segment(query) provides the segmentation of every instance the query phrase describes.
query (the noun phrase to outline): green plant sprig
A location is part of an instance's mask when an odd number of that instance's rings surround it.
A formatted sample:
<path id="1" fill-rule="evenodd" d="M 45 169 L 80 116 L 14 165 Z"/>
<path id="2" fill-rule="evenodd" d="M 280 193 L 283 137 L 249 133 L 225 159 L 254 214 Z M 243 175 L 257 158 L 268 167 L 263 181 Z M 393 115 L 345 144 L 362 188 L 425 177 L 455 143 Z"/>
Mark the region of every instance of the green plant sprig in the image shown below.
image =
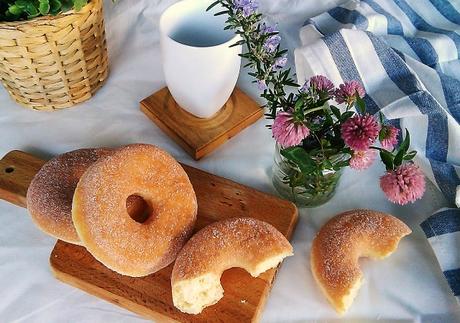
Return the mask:
<path id="1" fill-rule="evenodd" d="M 294 106 L 297 98 L 294 94 L 286 95 L 286 87 L 293 87 L 298 88 L 299 86 L 291 76 L 291 70 L 278 70 L 274 68 L 276 60 L 285 56 L 288 50 L 281 50 L 279 45 L 271 54 L 264 49 L 264 44 L 267 39 L 272 36 L 279 35 L 278 31 L 263 33 L 265 25 L 262 21 L 262 14 L 255 13 L 245 18 L 240 10 L 236 10 L 232 0 L 219 0 L 211 4 L 207 10 L 209 10 L 219 4 L 225 9 L 214 15 L 228 15 L 225 30 L 230 29 L 234 30 L 236 34 L 240 35 L 242 39 L 233 45 L 246 45 L 247 51 L 239 55 L 248 61 L 244 66 L 253 69 L 253 72 L 247 73 L 254 78 L 253 83 L 265 82 L 266 88 L 261 95 L 266 101 L 266 106 L 268 109 L 267 118 L 274 119 L 279 109 L 288 110 Z"/>
<path id="2" fill-rule="evenodd" d="M 73 9 L 76 11 L 80 10 L 87 4 L 88 0 L 0 0 L 0 21 L 14 21 L 32 19 L 40 16 L 55 15 Z"/>

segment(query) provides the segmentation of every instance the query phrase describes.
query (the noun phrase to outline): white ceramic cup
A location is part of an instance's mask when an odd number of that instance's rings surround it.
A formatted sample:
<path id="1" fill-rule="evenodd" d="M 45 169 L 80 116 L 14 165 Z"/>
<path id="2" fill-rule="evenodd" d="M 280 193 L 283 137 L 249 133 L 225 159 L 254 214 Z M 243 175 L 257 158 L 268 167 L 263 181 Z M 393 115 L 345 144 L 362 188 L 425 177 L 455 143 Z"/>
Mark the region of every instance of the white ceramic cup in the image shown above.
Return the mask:
<path id="1" fill-rule="evenodd" d="M 162 57 L 162 61 L 166 83 L 174 99 L 183 109 L 200 118 L 209 118 L 222 108 L 230 96 L 236 84 L 240 72 L 241 59 L 238 55 L 242 49 L 241 45 L 232 47 L 228 47 L 242 38 L 231 30 L 224 31 L 226 15 L 214 16 L 215 13 L 221 10 L 218 6 L 207 12 L 206 9 L 214 0 L 183 0 L 169 7 L 162 15 L 160 21 L 160 37 Z"/>

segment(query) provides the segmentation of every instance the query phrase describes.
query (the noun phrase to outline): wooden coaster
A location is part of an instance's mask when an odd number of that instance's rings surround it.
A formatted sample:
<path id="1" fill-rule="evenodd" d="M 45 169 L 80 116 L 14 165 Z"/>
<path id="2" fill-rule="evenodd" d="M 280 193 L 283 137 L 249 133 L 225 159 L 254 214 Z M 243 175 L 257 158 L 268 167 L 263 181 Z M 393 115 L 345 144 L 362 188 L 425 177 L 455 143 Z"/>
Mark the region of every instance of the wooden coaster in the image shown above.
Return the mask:
<path id="1" fill-rule="evenodd" d="M 166 87 L 146 98 L 140 102 L 140 108 L 153 122 L 177 143 L 196 160 L 197 160 L 212 152 L 231 138 L 256 121 L 263 116 L 264 112 L 262 108 L 251 98 L 239 89 L 236 88 L 227 102 L 222 109 L 217 112 L 213 117 L 206 119 L 199 118 L 194 116 L 183 109 L 177 104 Z"/>

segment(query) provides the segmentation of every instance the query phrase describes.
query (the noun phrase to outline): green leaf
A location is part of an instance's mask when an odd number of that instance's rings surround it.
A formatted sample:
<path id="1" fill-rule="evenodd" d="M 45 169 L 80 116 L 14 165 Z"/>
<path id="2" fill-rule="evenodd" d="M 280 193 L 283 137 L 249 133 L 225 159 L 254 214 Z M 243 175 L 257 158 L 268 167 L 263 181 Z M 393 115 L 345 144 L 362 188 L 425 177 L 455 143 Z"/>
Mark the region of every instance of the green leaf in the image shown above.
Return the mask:
<path id="1" fill-rule="evenodd" d="M 387 134 L 387 129 L 386 127 L 382 127 L 380 131 L 379 132 L 379 141 L 383 141 Z"/>
<path id="2" fill-rule="evenodd" d="M 218 16 L 226 14 L 230 13 L 229 12 L 228 10 L 223 10 L 225 11 L 221 11 L 214 14 L 214 16 Z"/>
<path id="3" fill-rule="evenodd" d="M 356 95 L 356 107 L 358 111 L 362 114 L 364 114 L 366 110 L 366 105 L 364 100 L 357 94 Z"/>
<path id="4" fill-rule="evenodd" d="M 334 170 L 336 170 L 336 171 L 344 167 L 350 166 L 349 165 L 350 159 L 345 160 L 341 161 L 340 161 L 334 164 Z"/>
<path id="5" fill-rule="evenodd" d="M 348 147 L 346 147 L 342 149 L 342 152 L 347 154 L 352 155 L 353 151 Z"/>
<path id="6" fill-rule="evenodd" d="M 314 103 L 312 107 L 317 107 L 324 106 L 327 101 L 328 103 L 329 98 L 324 98 L 322 99 L 321 99 Z"/>
<path id="7" fill-rule="evenodd" d="M 394 167 L 393 156 L 391 153 L 385 150 L 380 150 L 380 157 L 382 161 L 385 165 L 387 170 L 393 170 Z"/>
<path id="8" fill-rule="evenodd" d="M 349 165 L 349 160 L 346 164 L 347 165 L 334 165 L 333 169 L 334 171 L 338 171 L 343 168 L 346 167 L 350 166 Z M 346 163 L 342 163 L 344 164 Z"/>
<path id="9" fill-rule="evenodd" d="M 26 0 L 17 0 L 16 2 L 15 0 L 15 5 L 19 7 L 24 9 L 24 8 L 28 7 L 26 6 L 29 5 L 30 2 Z"/>
<path id="10" fill-rule="evenodd" d="M 56 15 L 57 14 L 61 11 L 62 5 L 62 3 L 58 0 L 50 0 L 50 12 L 52 15 Z"/>
<path id="11" fill-rule="evenodd" d="M 71 0 L 63 0 L 61 1 L 62 5 L 61 8 L 62 12 L 65 12 L 72 9 L 73 8 L 73 4 Z"/>
<path id="12" fill-rule="evenodd" d="M 306 151 L 301 147 L 289 147 L 281 150 L 281 155 L 298 166 L 302 173 L 307 174 L 312 172 L 316 169 L 316 165 L 314 161 Z"/>
<path id="13" fill-rule="evenodd" d="M 302 172 L 295 172 L 292 176 L 288 176 L 289 183 L 290 187 L 294 187 L 301 186 L 304 184 L 304 179 L 305 177 Z"/>
<path id="14" fill-rule="evenodd" d="M 280 50 L 277 54 L 278 57 L 282 56 L 288 52 L 288 50 L 286 49 L 282 50 Z"/>
<path id="15" fill-rule="evenodd" d="M 293 87 L 299 87 L 300 85 L 292 81 L 287 81 L 284 83 L 286 86 Z"/>
<path id="16" fill-rule="evenodd" d="M 304 104 L 304 101 L 302 97 L 299 97 L 295 103 L 294 110 L 294 111 L 298 112 L 296 111 L 301 111 Z"/>
<path id="17" fill-rule="evenodd" d="M 325 124 L 325 125 L 330 126 L 331 126 L 335 123 L 334 122 L 330 114 L 331 113 L 325 113 L 324 115 L 326 119 Z"/>
<path id="18" fill-rule="evenodd" d="M 348 111 L 344 113 L 341 116 L 341 117 L 340 121 L 344 122 L 345 121 L 351 117 L 356 113 L 352 111 Z"/>
<path id="19" fill-rule="evenodd" d="M 331 144 L 327 139 L 323 138 L 321 138 L 320 141 L 322 146 L 325 147 L 330 147 L 331 145 Z"/>
<path id="20" fill-rule="evenodd" d="M 308 127 L 311 131 L 315 132 L 321 130 L 323 127 L 323 123 L 319 122 L 320 123 L 311 123 L 311 121 L 308 125 Z M 311 154 L 311 151 L 310 152 Z"/>
<path id="21" fill-rule="evenodd" d="M 41 15 L 47 15 L 49 13 L 50 9 L 50 5 L 49 0 L 39 0 L 39 5 L 38 9 Z"/>
<path id="22" fill-rule="evenodd" d="M 9 12 L 14 15 L 17 16 L 21 15 L 23 13 L 23 9 L 20 7 L 16 5 L 13 5 L 8 8 L 8 10 Z"/>
<path id="23" fill-rule="evenodd" d="M 74 4 L 73 8 L 77 11 L 79 11 L 87 4 L 87 0 L 74 0 Z"/>
<path id="24" fill-rule="evenodd" d="M 340 110 L 336 107 L 332 105 L 330 107 L 332 112 L 336 118 L 340 120 L 340 114 L 341 116 Z"/>
<path id="25" fill-rule="evenodd" d="M 331 161 L 327 159 L 323 161 L 322 165 L 323 169 L 333 169 L 333 165 Z"/>
<path id="26" fill-rule="evenodd" d="M 38 8 L 35 7 L 33 3 L 30 3 L 26 6 L 25 11 L 27 12 L 28 16 L 29 19 L 38 16 L 40 14 Z"/>
<path id="27" fill-rule="evenodd" d="M 380 110 L 379 113 L 379 119 L 381 124 L 384 124 L 384 116 L 382 112 Z"/>
<path id="28" fill-rule="evenodd" d="M 405 139 L 404 140 L 401 144 L 398 150 L 398 152 L 401 151 L 403 151 L 403 154 L 405 154 L 409 148 L 410 144 L 410 135 L 408 130 L 406 129 Z"/>
<path id="29" fill-rule="evenodd" d="M 404 154 L 404 152 L 402 151 L 398 151 L 395 157 L 394 158 L 394 162 L 393 160 L 394 166 L 395 167 L 397 167 L 401 165 L 403 160 Z"/>
<path id="30" fill-rule="evenodd" d="M 220 1 L 216 1 L 214 2 L 209 6 L 207 7 L 206 11 L 208 11 L 212 9 L 214 7 L 220 3 Z"/>
<path id="31" fill-rule="evenodd" d="M 406 135 L 404 140 L 401 144 L 397 151 L 396 155 L 394 159 L 394 166 L 396 167 L 401 165 L 404 158 L 404 156 L 405 156 L 410 144 L 410 135 L 407 129 L 406 130 Z"/>
<path id="32" fill-rule="evenodd" d="M 416 156 L 417 152 L 418 151 L 411 151 L 402 158 L 405 160 L 411 160 Z"/>
<path id="33" fill-rule="evenodd" d="M 229 46 L 230 48 L 233 47 L 238 46 L 246 43 L 245 42 L 244 40 L 240 40 L 235 43 Z"/>

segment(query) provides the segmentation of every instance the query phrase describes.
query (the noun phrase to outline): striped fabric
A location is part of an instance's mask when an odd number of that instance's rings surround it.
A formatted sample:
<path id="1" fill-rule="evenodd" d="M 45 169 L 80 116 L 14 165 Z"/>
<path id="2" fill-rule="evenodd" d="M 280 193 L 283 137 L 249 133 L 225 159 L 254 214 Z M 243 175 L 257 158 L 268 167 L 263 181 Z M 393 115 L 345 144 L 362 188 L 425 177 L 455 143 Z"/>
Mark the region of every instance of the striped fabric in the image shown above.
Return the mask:
<path id="1" fill-rule="evenodd" d="M 382 112 L 389 122 L 402 129 L 407 128 L 412 135 L 411 147 L 419 151 L 415 161 L 424 171 L 426 175 L 440 190 L 453 207 L 460 181 L 460 1 L 434 0 L 363 0 L 349 2 L 308 20 L 300 32 L 302 47 L 295 50 L 296 68 L 300 84 L 312 75 L 321 74 L 328 76 L 335 84 L 350 80 L 358 80 L 365 86 L 367 93 L 365 99 L 370 113 Z M 460 299 L 460 209 L 441 209 L 432 215 L 421 225 L 438 259 L 440 265 L 455 295 Z"/>
<path id="2" fill-rule="evenodd" d="M 420 225 L 427 236 L 429 242 L 432 247 L 447 280 L 457 300 L 460 298 L 460 256 L 459 248 L 460 244 L 460 214 L 457 209 L 442 209 L 430 217 Z"/>

